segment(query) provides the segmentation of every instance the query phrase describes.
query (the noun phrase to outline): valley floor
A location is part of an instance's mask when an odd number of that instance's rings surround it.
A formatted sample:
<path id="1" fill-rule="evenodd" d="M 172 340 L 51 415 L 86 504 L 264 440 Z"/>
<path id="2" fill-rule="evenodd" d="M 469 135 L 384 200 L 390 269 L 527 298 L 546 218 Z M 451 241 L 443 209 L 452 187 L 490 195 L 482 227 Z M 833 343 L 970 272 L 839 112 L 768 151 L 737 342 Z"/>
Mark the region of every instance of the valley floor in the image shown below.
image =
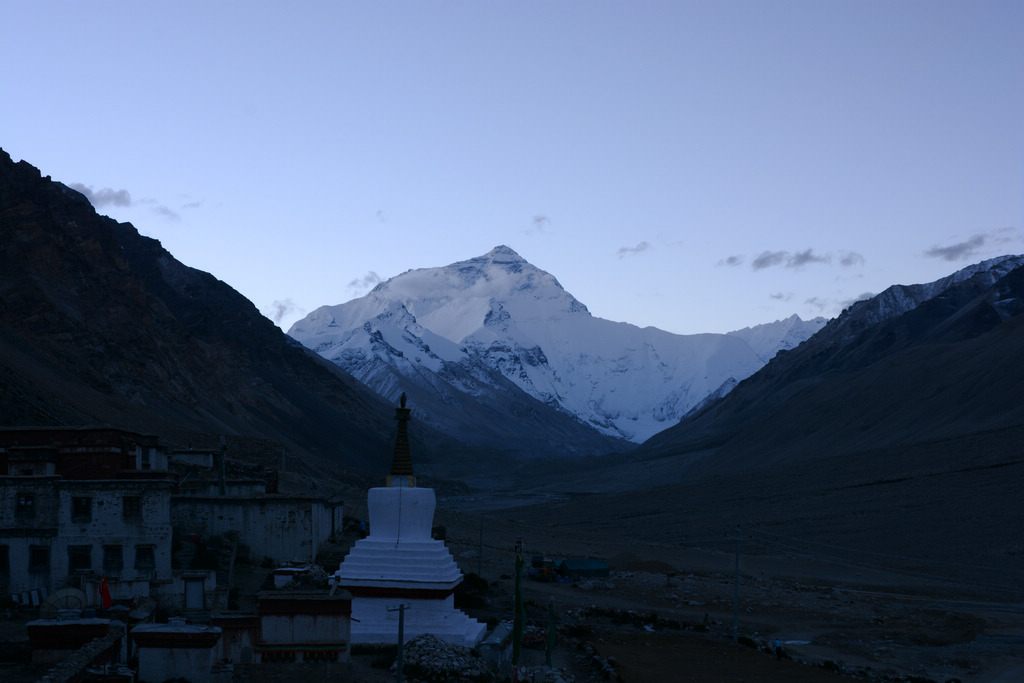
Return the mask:
<path id="1" fill-rule="evenodd" d="M 865 679 L 975 682 L 1024 680 L 1024 601 L 994 583 L 955 577 L 944 578 L 930 566 L 885 571 L 825 555 L 740 542 L 738 634 L 747 647 L 733 643 L 736 554 L 718 539 L 718 547 L 651 541 L 650 516 L 638 514 L 634 523 L 627 508 L 619 509 L 619 533 L 608 534 L 597 519 L 608 515 L 592 508 L 593 517 L 551 504 L 483 512 L 447 509 L 441 503 L 436 523 L 446 525 L 449 545 L 465 572 L 478 572 L 497 585 L 498 595 L 477 618 L 511 613 L 513 545 L 521 537 L 528 555 L 601 557 L 613 568 L 610 577 L 571 584 L 525 581 L 526 596 L 538 625 L 544 623 L 548 601 L 553 600 L 567 627 L 602 656 L 614 658 L 622 681 L 766 681 L 835 680 L 836 673 Z M 786 658 L 777 662 L 766 650 L 775 639 L 783 641 Z"/>

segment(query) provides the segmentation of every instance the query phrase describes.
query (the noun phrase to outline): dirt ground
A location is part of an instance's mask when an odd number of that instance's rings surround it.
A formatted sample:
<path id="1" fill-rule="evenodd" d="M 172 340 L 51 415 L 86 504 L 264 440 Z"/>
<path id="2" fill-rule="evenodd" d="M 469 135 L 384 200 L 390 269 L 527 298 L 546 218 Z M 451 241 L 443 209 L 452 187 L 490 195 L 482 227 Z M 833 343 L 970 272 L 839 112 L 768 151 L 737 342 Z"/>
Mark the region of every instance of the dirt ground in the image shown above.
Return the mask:
<path id="1" fill-rule="evenodd" d="M 527 555 L 600 557 L 607 560 L 612 570 L 609 577 L 565 583 L 524 582 L 529 615 L 539 627 L 546 624 L 547 604 L 555 602 L 565 661 L 581 681 L 602 679 L 591 658 L 579 656 L 580 646 L 587 642 L 602 659 L 611 659 L 621 681 L 821 681 L 847 677 L 865 680 L 993 682 L 1024 681 L 1024 604 L 965 590 L 962 584 L 949 584 L 902 573 L 888 574 L 782 554 L 739 554 L 738 605 L 736 554 L 710 549 L 645 543 L 635 539 L 561 532 L 558 528 L 532 522 L 522 510 L 487 513 L 481 526 L 481 514 L 439 507 L 438 519 L 445 524 L 450 548 L 465 572 L 479 572 L 493 586 L 483 609 L 465 611 L 480 619 L 511 615 L 515 539 L 522 539 Z M 784 658 L 779 662 L 768 651 L 775 640 L 783 641 Z"/>

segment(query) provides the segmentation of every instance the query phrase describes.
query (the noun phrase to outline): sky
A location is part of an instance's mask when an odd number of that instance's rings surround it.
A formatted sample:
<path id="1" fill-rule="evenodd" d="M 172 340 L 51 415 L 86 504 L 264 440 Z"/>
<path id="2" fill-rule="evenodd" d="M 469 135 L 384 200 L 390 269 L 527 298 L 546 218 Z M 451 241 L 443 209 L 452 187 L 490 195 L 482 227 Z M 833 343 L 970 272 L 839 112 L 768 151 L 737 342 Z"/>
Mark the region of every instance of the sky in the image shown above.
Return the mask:
<path id="1" fill-rule="evenodd" d="M 989 257 L 1024 251 L 1024 2 L 1010 1 L 646 1 L 190 2 L 104 2 L 5 2 L 0 23 L 0 148 L 89 196 L 97 210 L 158 239 L 177 259 L 229 283 L 284 329 L 319 306 L 344 303 L 407 269 L 437 267 L 478 256 L 503 243 L 550 273 L 596 316 L 684 334 L 730 331 L 794 315 L 833 317 L 855 300 L 897 284 L 928 282 Z"/>

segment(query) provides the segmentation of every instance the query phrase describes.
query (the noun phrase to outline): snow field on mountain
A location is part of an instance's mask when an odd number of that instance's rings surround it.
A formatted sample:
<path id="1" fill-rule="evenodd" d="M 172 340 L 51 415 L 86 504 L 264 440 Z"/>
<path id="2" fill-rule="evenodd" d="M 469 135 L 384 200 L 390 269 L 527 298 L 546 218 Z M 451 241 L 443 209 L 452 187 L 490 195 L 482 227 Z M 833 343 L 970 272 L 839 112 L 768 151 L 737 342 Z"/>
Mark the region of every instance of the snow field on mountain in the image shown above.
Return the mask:
<path id="1" fill-rule="evenodd" d="M 411 270 L 379 284 L 366 296 L 340 305 L 322 307 L 294 325 L 288 334 L 338 364 L 392 401 L 397 395 L 396 375 L 420 386 L 431 386 L 438 396 L 438 381 L 454 383 L 451 364 L 460 366 L 484 384 L 495 370 L 535 399 L 571 414 L 603 433 L 639 442 L 670 426 L 714 391 L 730 387 L 762 367 L 773 343 L 789 348 L 817 328 L 795 318 L 747 331 L 747 336 L 758 340 L 758 352 L 740 335 L 707 334 L 680 335 L 594 317 L 549 274 L 535 267 L 503 245 L 482 256 L 443 267 Z M 485 399 L 486 387 L 452 386 Z"/>

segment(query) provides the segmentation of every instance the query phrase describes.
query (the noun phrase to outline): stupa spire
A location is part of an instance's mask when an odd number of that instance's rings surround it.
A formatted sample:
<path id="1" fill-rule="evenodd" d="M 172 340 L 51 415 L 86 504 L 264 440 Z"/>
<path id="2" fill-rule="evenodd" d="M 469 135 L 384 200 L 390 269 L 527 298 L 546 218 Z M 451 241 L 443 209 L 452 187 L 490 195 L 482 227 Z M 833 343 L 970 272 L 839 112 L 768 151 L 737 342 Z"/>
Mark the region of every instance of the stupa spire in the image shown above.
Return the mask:
<path id="1" fill-rule="evenodd" d="M 395 419 L 398 423 L 393 455 L 389 473 L 386 482 L 386 486 L 415 487 L 415 480 L 408 435 L 408 422 L 410 418 L 411 410 L 406 407 L 407 398 L 403 391 L 400 398 L 400 407 L 396 409 Z"/>

